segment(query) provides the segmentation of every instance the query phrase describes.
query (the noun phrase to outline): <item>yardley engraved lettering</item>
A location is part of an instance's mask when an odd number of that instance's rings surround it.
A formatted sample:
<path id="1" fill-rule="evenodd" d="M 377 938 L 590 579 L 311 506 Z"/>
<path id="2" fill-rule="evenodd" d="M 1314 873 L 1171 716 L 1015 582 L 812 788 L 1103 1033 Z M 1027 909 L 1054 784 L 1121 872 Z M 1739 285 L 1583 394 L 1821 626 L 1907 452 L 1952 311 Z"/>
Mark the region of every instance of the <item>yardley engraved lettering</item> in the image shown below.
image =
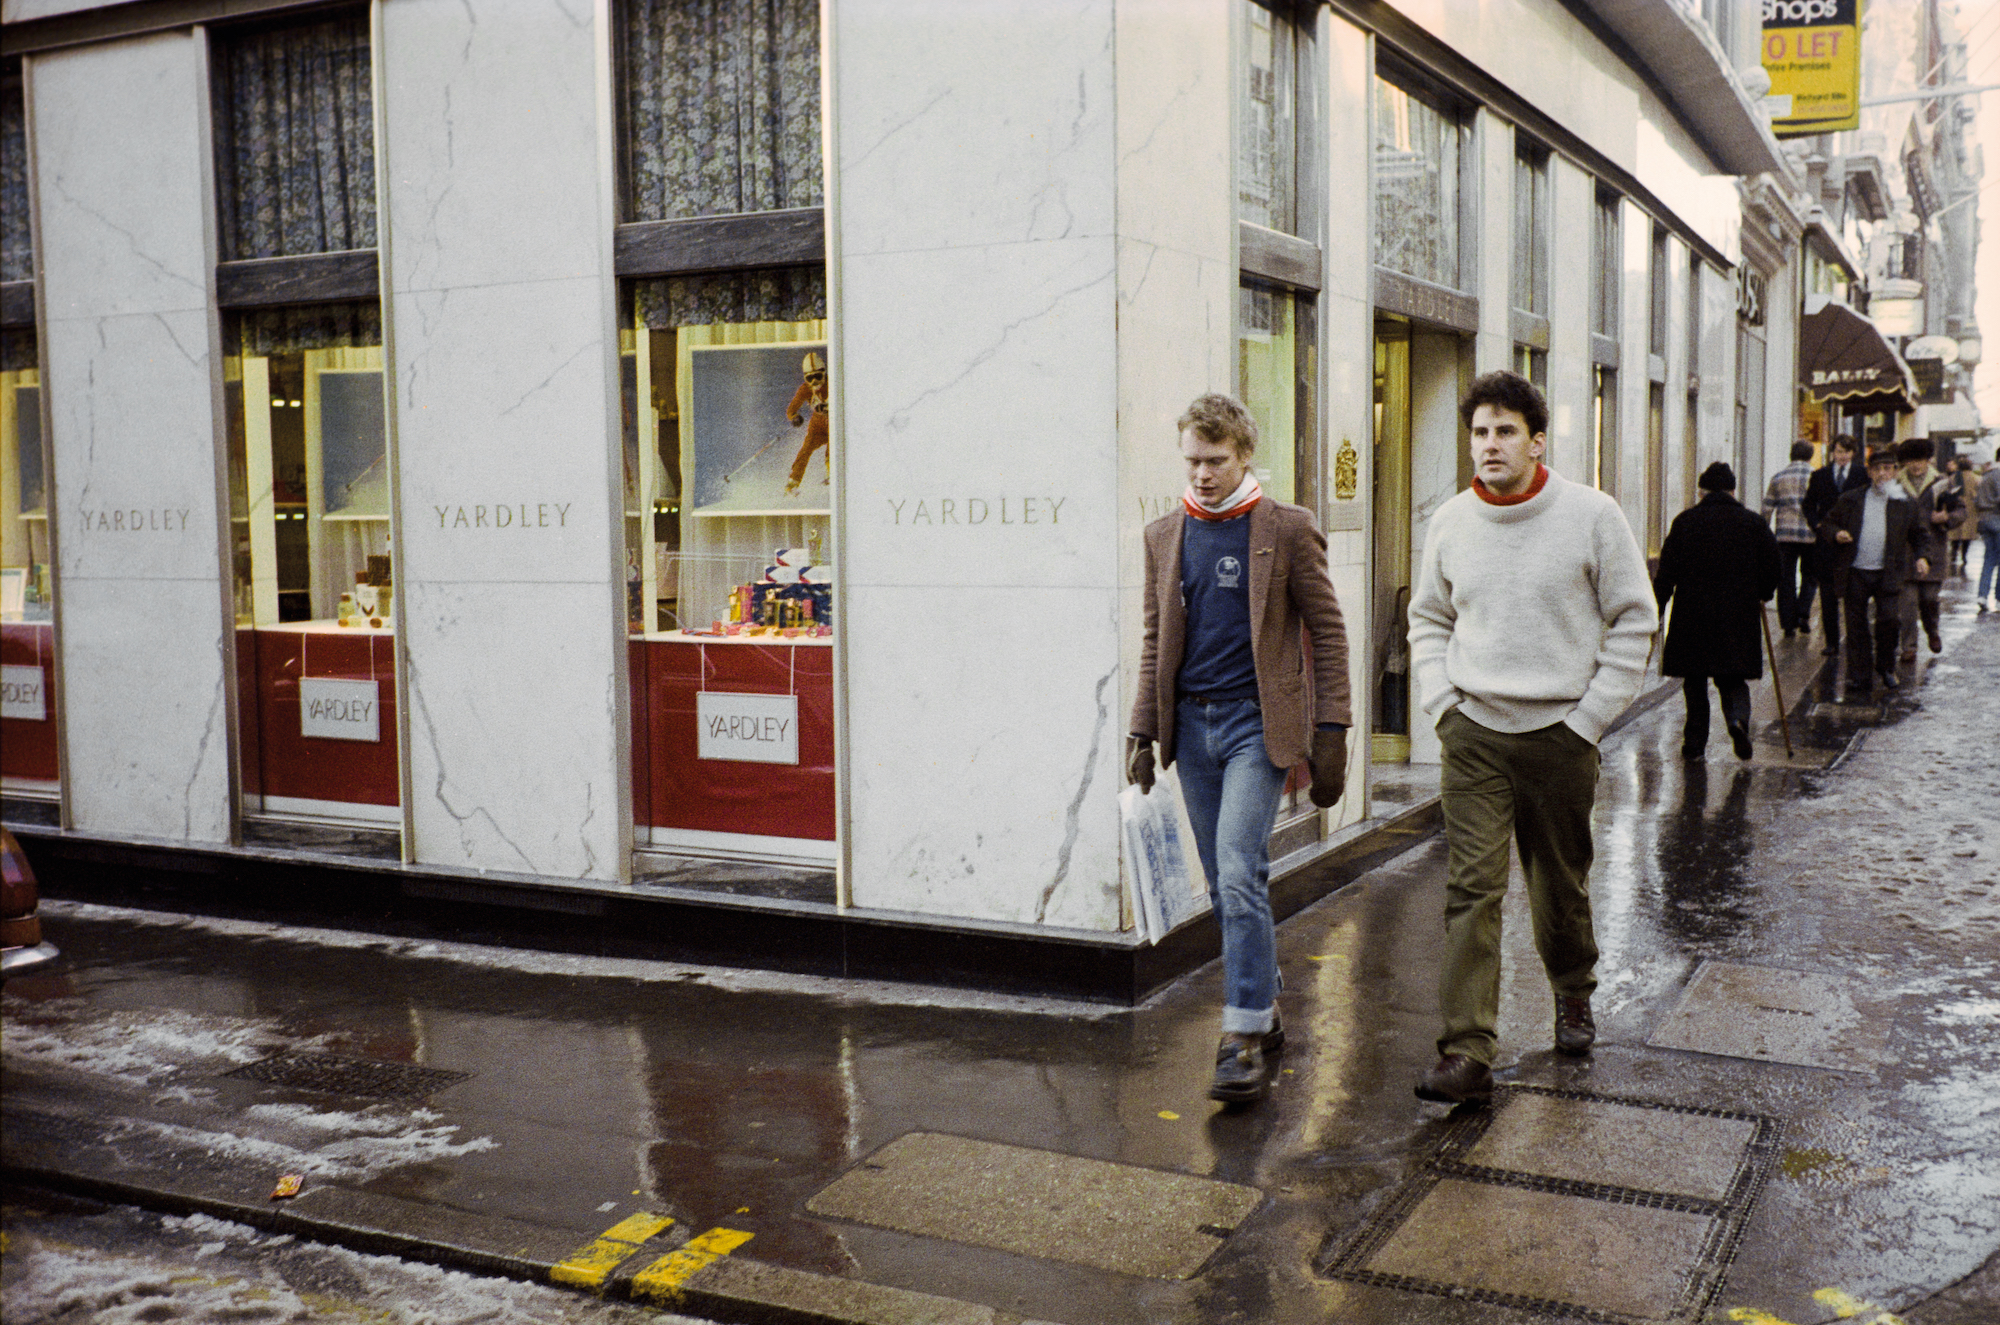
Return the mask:
<path id="1" fill-rule="evenodd" d="M 164 533 L 178 533 L 187 531 L 191 508 L 93 508 L 88 506 L 80 508 L 83 530 L 91 532 L 133 533 L 155 532 Z"/>
<path id="2" fill-rule="evenodd" d="M 930 499 L 885 499 L 894 525 L 962 525 L 966 526 L 995 525 L 1008 526 L 1058 524 L 1067 497 L 1031 496 L 1002 496 L 988 497 L 967 496 Z"/>
<path id="3" fill-rule="evenodd" d="M 519 529 L 566 528 L 568 512 L 573 503 L 538 502 L 431 505 L 442 529 Z"/>

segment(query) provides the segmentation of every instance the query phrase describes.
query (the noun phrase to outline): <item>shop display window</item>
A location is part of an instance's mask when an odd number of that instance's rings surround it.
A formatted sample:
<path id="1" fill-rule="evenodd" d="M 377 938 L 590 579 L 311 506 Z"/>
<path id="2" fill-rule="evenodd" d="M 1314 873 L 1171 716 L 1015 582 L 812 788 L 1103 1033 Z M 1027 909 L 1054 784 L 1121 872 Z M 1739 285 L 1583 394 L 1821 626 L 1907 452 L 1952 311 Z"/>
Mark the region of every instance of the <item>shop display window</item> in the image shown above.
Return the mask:
<path id="1" fill-rule="evenodd" d="M 642 845 L 811 863 L 830 861 L 834 833 L 831 639 L 839 623 L 837 556 L 831 537 L 830 405 L 823 273 L 816 267 L 635 282 L 625 343 L 627 568 L 633 655 L 636 820 Z"/>
<path id="2" fill-rule="evenodd" d="M 1264 282 L 1245 279 L 1239 290 L 1238 375 L 1243 400 L 1257 422 L 1260 440 L 1254 467 L 1261 486 L 1274 497 L 1318 510 L 1316 298 Z"/>
<path id="3" fill-rule="evenodd" d="M 48 508 L 48 462 L 43 442 L 39 378 L 33 329 L 11 328 L 0 334 L 0 747 L 0 786 L 9 796 L 52 800 L 58 793 L 58 760 L 54 700 L 54 590 Z"/>
<path id="4" fill-rule="evenodd" d="M 235 598 L 246 813 L 394 827 L 400 821 L 395 707 L 394 588 L 380 319 L 376 304 L 359 303 L 244 313 L 231 321 L 231 354 L 225 358 Z"/>

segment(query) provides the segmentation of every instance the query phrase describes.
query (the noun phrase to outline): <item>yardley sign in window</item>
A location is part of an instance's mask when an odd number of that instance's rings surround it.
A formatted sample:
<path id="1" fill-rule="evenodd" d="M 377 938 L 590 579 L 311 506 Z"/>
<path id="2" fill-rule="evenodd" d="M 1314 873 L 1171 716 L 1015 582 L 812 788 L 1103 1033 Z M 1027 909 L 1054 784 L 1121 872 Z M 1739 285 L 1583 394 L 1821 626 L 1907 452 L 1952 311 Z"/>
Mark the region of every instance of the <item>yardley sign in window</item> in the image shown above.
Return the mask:
<path id="1" fill-rule="evenodd" d="M 697 694 L 698 756 L 703 759 L 798 764 L 797 696 L 703 691 Z"/>
<path id="2" fill-rule="evenodd" d="M 376 681 L 303 678 L 300 682 L 301 735 L 305 737 L 371 742 L 380 741 L 379 688 Z"/>
<path id="3" fill-rule="evenodd" d="M 39 722 L 47 720 L 47 711 L 43 688 L 43 669 L 39 666 L 25 666 L 9 665 L 0 668 L 0 717 Z"/>

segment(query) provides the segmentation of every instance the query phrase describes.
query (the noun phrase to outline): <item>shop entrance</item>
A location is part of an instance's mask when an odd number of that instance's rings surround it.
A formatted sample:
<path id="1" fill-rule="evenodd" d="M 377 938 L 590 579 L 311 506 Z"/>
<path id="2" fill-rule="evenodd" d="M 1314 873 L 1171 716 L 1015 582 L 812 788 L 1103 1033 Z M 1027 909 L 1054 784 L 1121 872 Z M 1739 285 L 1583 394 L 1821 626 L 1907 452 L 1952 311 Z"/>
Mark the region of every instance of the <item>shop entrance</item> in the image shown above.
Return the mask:
<path id="1" fill-rule="evenodd" d="M 1408 798 L 1404 784 L 1428 771 L 1433 782 L 1438 755 L 1435 735 L 1416 709 L 1411 687 L 1407 637 L 1409 600 L 1429 515 L 1470 480 L 1456 407 L 1469 373 L 1468 341 L 1460 334 L 1398 316 L 1381 315 L 1375 323 L 1374 351 L 1373 524 L 1370 663 L 1372 798 L 1392 802 Z"/>

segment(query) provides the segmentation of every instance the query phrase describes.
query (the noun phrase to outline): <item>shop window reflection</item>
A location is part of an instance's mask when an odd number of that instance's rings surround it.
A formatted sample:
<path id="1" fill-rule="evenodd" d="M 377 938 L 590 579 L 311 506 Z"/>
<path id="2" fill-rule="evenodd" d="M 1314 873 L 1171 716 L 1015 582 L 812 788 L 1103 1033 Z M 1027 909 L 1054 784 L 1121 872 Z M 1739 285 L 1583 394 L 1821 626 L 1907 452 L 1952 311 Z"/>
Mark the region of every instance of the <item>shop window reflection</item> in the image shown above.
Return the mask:
<path id="1" fill-rule="evenodd" d="M 1374 221 L 1375 262 L 1381 267 L 1454 289 L 1460 285 L 1460 192 L 1464 130 L 1458 113 L 1443 102 L 1378 76 L 1375 81 L 1375 149 L 1376 199 Z"/>
<path id="2" fill-rule="evenodd" d="M 225 365 L 245 814 L 332 824 L 394 828 L 400 824 L 395 708 L 394 583 L 379 309 L 371 302 L 248 312 L 231 320 Z"/>

